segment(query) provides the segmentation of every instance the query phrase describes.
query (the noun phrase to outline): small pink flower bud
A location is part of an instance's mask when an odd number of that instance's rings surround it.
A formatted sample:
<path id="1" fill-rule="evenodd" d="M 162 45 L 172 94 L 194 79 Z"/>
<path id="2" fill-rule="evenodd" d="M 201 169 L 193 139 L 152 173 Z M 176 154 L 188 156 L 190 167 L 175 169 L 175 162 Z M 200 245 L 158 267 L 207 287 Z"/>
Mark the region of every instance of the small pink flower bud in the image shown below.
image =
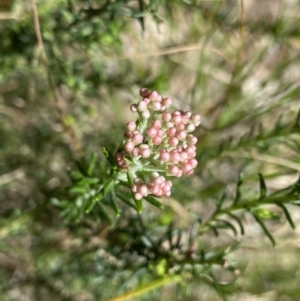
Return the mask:
<path id="1" fill-rule="evenodd" d="M 180 162 L 181 158 L 180 153 L 175 149 L 170 152 L 170 157 L 172 161 L 176 162 Z"/>
<path id="2" fill-rule="evenodd" d="M 159 173 L 157 172 L 152 172 L 149 177 L 152 182 L 153 180 L 154 182 L 155 178 L 159 177 Z"/>
<path id="3" fill-rule="evenodd" d="M 156 136 L 152 139 L 152 140 L 155 145 L 160 145 L 161 144 L 163 140 L 162 137 Z"/>
<path id="4" fill-rule="evenodd" d="M 165 112 L 162 116 L 162 120 L 166 122 L 169 122 L 171 119 L 172 118 L 171 114 L 166 112 L 166 114 Z"/>
<path id="5" fill-rule="evenodd" d="M 185 140 L 185 139 L 187 135 L 186 131 L 183 130 L 179 131 L 176 135 L 176 137 L 180 140 Z"/>
<path id="6" fill-rule="evenodd" d="M 148 148 L 143 148 L 145 149 L 141 149 L 140 152 L 141 156 L 144 158 L 149 158 L 151 155 L 151 150 Z"/>
<path id="7" fill-rule="evenodd" d="M 199 126 L 201 122 L 201 118 L 199 114 L 194 114 L 196 115 L 192 115 L 191 118 L 192 122 L 195 126 L 195 127 Z"/>
<path id="8" fill-rule="evenodd" d="M 131 153 L 134 148 L 135 145 L 134 144 L 132 141 L 127 141 L 125 144 L 124 149 L 129 153 Z"/>
<path id="9" fill-rule="evenodd" d="M 164 162 L 168 162 L 170 159 L 170 153 L 165 149 L 164 149 L 160 151 L 160 160 Z"/>
<path id="10" fill-rule="evenodd" d="M 170 137 L 168 140 L 169 145 L 172 146 L 177 146 L 179 142 L 179 140 L 175 137 Z"/>
<path id="11" fill-rule="evenodd" d="M 188 173 L 189 172 L 193 169 L 192 165 L 191 165 L 188 163 L 183 163 L 182 166 L 182 170 L 184 173 Z"/>
<path id="12" fill-rule="evenodd" d="M 161 109 L 161 103 L 157 101 L 153 101 L 155 102 L 152 102 L 151 108 L 152 106 L 153 111 L 160 111 Z"/>
<path id="13" fill-rule="evenodd" d="M 195 128 L 194 124 L 191 123 L 187 125 L 186 130 L 187 132 L 191 132 L 195 130 Z"/>
<path id="14" fill-rule="evenodd" d="M 167 135 L 170 137 L 174 137 L 176 133 L 176 128 L 172 127 L 167 130 Z"/>
<path id="15" fill-rule="evenodd" d="M 131 121 L 127 123 L 126 126 L 129 131 L 133 131 L 136 130 L 136 123 L 132 121 Z"/>
<path id="16" fill-rule="evenodd" d="M 180 122 L 182 123 L 177 124 L 176 127 L 177 131 L 180 131 L 185 129 L 185 127 L 184 123 Z"/>
<path id="17" fill-rule="evenodd" d="M 167 106 L 165 107 L 170 107 L 172 105 L 172 101 L 171 98 L 167 97 L 168 98 L 164 98 L 162 101 L 163 105 Z"/>
<path id="18" fill-rule="evenodd" d="M 152 125 L 154 128 L 159 129 L 162 127 L 162 123 L 161 120 L 158 119 L 154 120 L 154 121 Z"/>
<path id="19" fill-rule="evenodd" d="M 155 100 L 161 103 L 163 99 L 161 95 L 158 95 L 157 99 Z"/>
<path id="20" fill-rule="evenodd" d="M 156 136 L 157 132 L 157 129 L 156 128 L 152 126 L 153 127 L 148 128 L 147 133 L 148 136 L 152 138 Z"/>
<path id="21" fill-rule="evenodd" d="M 133 134 L 134 133 L 130 131 L 126 131 L 124 135 L 125 138 L 132 138 Z"/>
<path id="22" fill-rule="evenodd" d="M 164 133 L 164 131 L 160 129 L 158 130 L 157 131 L 156 137 L 157 136 L 162 137 Z"/>
<path id="23" fill-rule="evenodd" d="M 198 139 L 194 136 L 190 134 L 188 135 L 187 136 L 187 144 L 190 145 L 195 145 L 197 143 Z"/>
<path id="24" fill-rule="evenodd" d="M 193 159 L 189 159 L 188 162 L 194 169 L 198 164 L 198 161 L 196 159 L 192 158 Z"/>
<path id="25" fill-rule="evenodd" d="M 182 120 L 181 112 L 179 111 L 174 111 L 172 114 L 172 121 L 176 124 L 180 123 Z"/>
<path id="26" fill-rule="evenodd" d="M 178 173 L 180 169 L 179 168 L 177 165 L 172 165 L 170 166 L 169 167 L 169 173 L 174 176 L 176 176 Z"/>
<path id="27" fill-rule="evenodd" d="M 157 195 L 157 192 L 158 194 L 160 189 L 159 185 L 153 185 L 150 190 L 152 194 Z"/>
<path id="28" fill-rule="evenodd" d="M 141 113 L 142 117 L 146 119 L 150 118 L 151 114 L 149 110 L 147 109 L 145 110 Z"/>
<path id="29" fill-rule="evenodd" d="M 133 192 L 137 192 L 137 186 L 138 185 L 134 184 L 131 189 L 132 191 Z"/>
<path id="30" fill-rule="evenodd" d="M 146 88 L 142 88 L 140 91 L 140 96 L 144 97 L 148 96 L 149 92 L 150 91 Z"/>
<path id="31" fill-rule="evenodd" d="M 140 112 L 141 112 L 147 109 L 147 103 L 146 102 L 142 100 L 143 101 L 138 102 L 137 106 L 137 110 Z"/>
<path id="32" fill-rule="evenodd" d="M 154 181 L 154 185 L 162 185 L 160 184 L 164 183 L 164 178 L 161 176 L 157 177 L 156 177 Z"/>
<path id="33" fill-rule="evenodd" d="M 155 101 L 158 97 L 159 95 L 157 91 L 152 91 L 148 96 L 148 97 L 151 101 Z"/>
<path id="34" fill-rule="evenodd" d="M 140 200 L 144 197 L 143 196 L 142 194 L 137 192 L 138 193 L 134 193 L 134 197 L 136 200 Z"/>
<path id="35" fill-rule="evenodd" d="M 186 161 L 188 158 L 189 157 L 187 153 L 183 151 L 183 152 L 180 153 L 180 157 L 182 162 Z"/>
<path id="36" fill-rule="evenodd" d="M 135 178 L 133 182 L 137 185 L 139 185 L 143 184 L 143 180 L 142 179 L 137 177 L 138 178 Z"/>
<path id="37" fill-rule="evenodd" d="M 146 185 L 144 184 L 143 184 L 139 187 L 138 188 L 138 192 L 144 196 L 147 196 L 148 194 L 148 189 Z"/>
<path id="38" fill-rule="evenodd" d="M 136 104 L 132 104 L 130 107 L 130 110 L 133 112 L 137 112 L 137 105 Z"/>
<path id="39" fill-rule="evenodd" d="M 148 105 L 150 103 L 150 99 L 148 98 L 144 98 L 143 101 Z"/>
<path id="40" fill-rule="evenodd" d="M 133 151 L 132 149 L 132 154 L 134 157 L 138 157 L 140 154 L 140 152 L 138 148 L 136 147 L 134 147 Z"/>
<path id="41" fill-rule="evenodd" d="M 191 157 L 194 157 L 195 155 L 195 147 L 193 146 L 188 146 L 185 150 L 187 154 Z"/>
<path id="42" fill-rule="evenodd" d="M 143 138 L 142 134 L 138 133 L 134 134 L 132 138 L 132 142 L 136 145 L 142 143 L 143 139 Z"/>

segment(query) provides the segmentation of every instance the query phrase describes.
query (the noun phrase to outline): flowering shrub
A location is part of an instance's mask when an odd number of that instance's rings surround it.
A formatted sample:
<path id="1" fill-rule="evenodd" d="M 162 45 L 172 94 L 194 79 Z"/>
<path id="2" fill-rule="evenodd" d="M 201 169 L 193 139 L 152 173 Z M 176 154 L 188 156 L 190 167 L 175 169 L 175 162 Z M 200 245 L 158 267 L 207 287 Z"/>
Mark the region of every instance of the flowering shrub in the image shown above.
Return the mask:
<path id="1" fill-rule="evenodd" d="M 163 175 L 170 177 L 180 177 L 184 175 L 191 175 L 197 165 L 196 154 L 196 148 L 197 138 L 191 134 L 200 123 L 201 117 L 197 114 L 193 114 L 189 111 L 185 112 L 177 109 L 171 113 L 167 109 L 172 105 L 172 101 L 169 97 L 163 98 L 157 91 L 149 91 L 146 87 L 140 90 L 142 100 L 135 104 L 131 105 L 131 111 L 138 114 L 137 122 L 131 121 L 126 124 L 127 129 L 124 135 L 125 139 L 120 150 L 116 153 L 116 159 L 119 169 L 128 172 L 130 182 L 132 183 L 131 190 L 135 199 L 140 200 L 150 194 L 158 197 L 171 195 L 172 182 L 166 179 Z M 150 173 L 147 180 L 146 180 L 136 174 L 140 172 L 146 172 Z"/>

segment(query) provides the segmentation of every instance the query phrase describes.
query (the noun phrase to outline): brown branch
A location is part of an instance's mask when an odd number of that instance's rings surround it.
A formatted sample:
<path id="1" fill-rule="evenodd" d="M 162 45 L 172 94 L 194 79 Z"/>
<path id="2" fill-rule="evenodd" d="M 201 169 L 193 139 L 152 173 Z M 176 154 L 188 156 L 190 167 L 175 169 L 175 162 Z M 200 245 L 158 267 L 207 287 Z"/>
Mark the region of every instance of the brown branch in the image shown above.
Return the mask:
<path id="1" fill-rule="evenodd" d="M 42 60 L 43 63 L 47 72 L 47 77 L 48 83 L 52 96 L 54 103 L 56 109 L 61 123 L 69 139 L 69 146 L 74 158 L 78 160 L 82 159 L 83 155 L 82 148 L 81 144 L 76 135 L 74 131 L 68 124 L 65 117 L 63 112 L 59 104 L 59 97 L 56 91 L 51 74 L 45 49 L 42 36 L 39 19 L 37 7 L 36 0 L 31 0 L 35 31 L 38 47 L 39 48 Z"/>

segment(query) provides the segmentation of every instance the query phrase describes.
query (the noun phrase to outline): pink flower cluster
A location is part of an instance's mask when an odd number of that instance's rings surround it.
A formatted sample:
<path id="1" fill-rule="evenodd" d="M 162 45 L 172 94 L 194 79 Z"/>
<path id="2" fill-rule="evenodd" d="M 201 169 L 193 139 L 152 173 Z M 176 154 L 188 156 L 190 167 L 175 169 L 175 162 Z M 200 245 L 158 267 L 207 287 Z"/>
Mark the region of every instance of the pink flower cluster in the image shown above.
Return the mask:
<path id="1" fill-rule="evenodd" d="M 135 104 L 131 105 L 131 111 L 138 113 L 139 117 L 137 122 L 129 121 L 126 126 L 125 138 L 123 150 L 116 155 L 117 163 L 120 169 L 127 170 L 131 170 L 135 173 L 141 171 L 151 171 L 155 170 L 164 173 L 168 176 L 173 176 L 180 177 L 184 174 L 189 175 L 193 173 L 194 169 L 197 165 L 196 154 L 196 148 L 197 138 L 191 134 L 200 123 L 201 119 L 199 115 L 186 111 L 176 110 L 170 114 L 167 110 L 173 104 L 170 98 L 164 98 L 155 91 L 150 92 L 148 89 L 144 88 L 139 91 L 143 99 Z M 144 183 L 142 179 L 138 177 L 134 178 L 134 183 L 131 189 L 134 194 L 135 199 L 140 199 L 150 194 L 157 196 L 170 196 L 172 183 L 156 172 L 152 172 L 149 177 L 149 183 Z"/>
<path id="2" fill-rule="evenodd" d="M 148 184 L 144 183 L 142 179 L 137 177 L 134 181 L 134 185 L 132 187 L 132 191 L 134 194 L 136 200 L 139 200 L 145 197 L 149 194 L 152 194 L 159 197 L 163 196 L 167 196 L 167 197 L 171 195 L 171 192 L 172 182 L 168 180 L 168 181 L 162 176 L 160 176 L 158 172 L 152 172 L 149 177 L 150 181 Z"/>

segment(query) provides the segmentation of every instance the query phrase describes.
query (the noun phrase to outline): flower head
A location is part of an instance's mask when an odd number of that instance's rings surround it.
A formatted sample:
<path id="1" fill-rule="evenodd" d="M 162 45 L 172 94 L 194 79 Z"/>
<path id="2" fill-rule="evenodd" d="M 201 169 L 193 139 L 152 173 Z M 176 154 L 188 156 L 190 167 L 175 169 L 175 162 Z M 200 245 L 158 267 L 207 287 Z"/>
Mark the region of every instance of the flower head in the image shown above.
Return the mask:
<path id="1" fill-rule="evenodd" d="M 200 123 L 201 121 L 200 115 L 192 113 L 188 111 L 176 110 L 171 113 L 167 111 L 172 104 L 172 100 L 168 97 L 164 98 L 156 91 L 150 91 L 146 88 L 141 88 L 140 93 L 142 100 L 130 106 L 131 111 L 138 114 L 137 122 L 131 121 L 126 124 L 125 140 L 121 151 L 116 154 L 116 159 L 119 169 L 126 171 L 130 171 L 133 183 L 131 189 L 135 199 L 139 200 L 150 194 L 158 197 L 171 195 L 172 182 L 160 174 L 163 174 L 168 177 L 180 177 L 185 174 L 189 175 L 193 173 L 194 169 L 197 165 L 196 154 L 196 148 L 197 138 L 191 134 Z M 144 180 L 135 174 L 142 173 Z"/>

